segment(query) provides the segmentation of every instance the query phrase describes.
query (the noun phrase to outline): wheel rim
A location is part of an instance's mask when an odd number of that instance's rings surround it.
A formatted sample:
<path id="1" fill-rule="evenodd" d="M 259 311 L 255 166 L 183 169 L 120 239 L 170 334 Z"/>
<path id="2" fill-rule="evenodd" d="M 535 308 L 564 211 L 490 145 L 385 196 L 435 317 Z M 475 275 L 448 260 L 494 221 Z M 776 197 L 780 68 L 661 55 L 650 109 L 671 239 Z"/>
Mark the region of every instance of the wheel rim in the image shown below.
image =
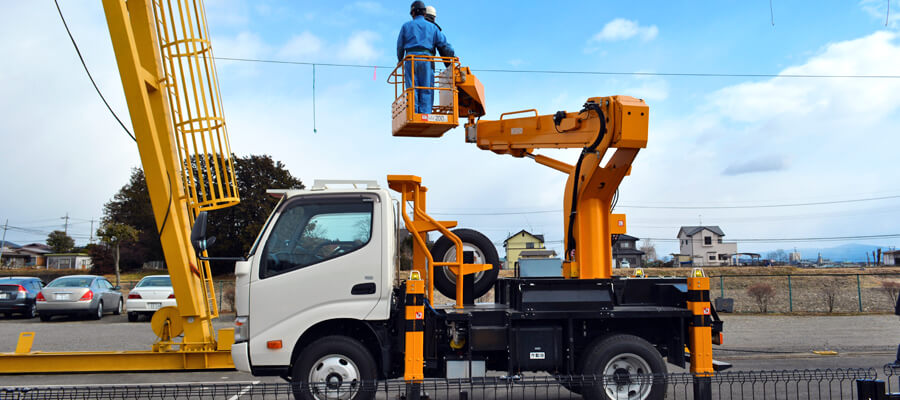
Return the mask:
<path id="1" fill-rule="evenodd" d="M 644 358 L 632 353 L 624 353 L 616 356 L 607 363 L 603 370 L 603 375 L 612 377 L 612 381 L 604 387 L 606 393 L 608 398 L 613 399 L 643 400 L 648 397 L 652 388 L 652 382 L 648 381 L 646 376 L 653 373 L 648 363 Z M 642 375 L 636 379 L 633 375 Z"/>
<path id="2" fill-rule="evenodd" d="M 474 255 L 474 264 L 486 264 L 486 257 L 480 248 L 468 242 L 462 242 L 463 247 L 463 251 L 473 251 Z M 456 261 L 456 246 L 452 245 L 442 256 L 441 261 L 448 262 Z M 441 270 L 445 277 L 452 282 L 456 283 L 456 275 L 447 267 L 442 267 Z M 484 271 L 480 271 L 474 274 L 474 281 L 477 282 L 482 278 L 485 272 Z"/>
<path id="3" fill-rule="evenodd" d="M 330 354 L 320 358 L 312 367 L 309 374 L 310 391 L 314 398 L 319 400 L 332 399 L 339 399 L 343 400 L 352 398 L 358 392 L 360 383 L 360 374 L 359 369 L 355 363 L 349 358 L 343 355 L 337 354 Z"/>
<path id="4" fill-rule="evenodd" d="M 28 316 L 30 317 L 28 318 L 33 318 L 37 316 L 36 305 L 37 304 L 32 304 L 29 310 Z"/>
<path id="5" fill-rule="evenodd" d="M 121 314 L 123 310 L 123 303 L 121 299 L 120 299 L 118 303 L 117 312 L 117 314 Z"/>
<path id="6" fill-rule="evenodd" d="M 103 305 L 102 301 L 100 302 L 99 302 L 97 310 L 97 317 L 98 319 L 102 318 L 103 314 Z"/>

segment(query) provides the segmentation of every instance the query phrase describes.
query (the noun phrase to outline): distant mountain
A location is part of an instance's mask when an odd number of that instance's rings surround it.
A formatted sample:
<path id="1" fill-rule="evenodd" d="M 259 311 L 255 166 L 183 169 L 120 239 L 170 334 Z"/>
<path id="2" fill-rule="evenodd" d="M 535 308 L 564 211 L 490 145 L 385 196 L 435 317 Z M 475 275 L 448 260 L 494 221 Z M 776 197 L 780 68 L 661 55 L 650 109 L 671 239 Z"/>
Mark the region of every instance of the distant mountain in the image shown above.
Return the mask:
<path id="1" fill-rule="evenodd" d="M 890 246 L 882 246 L 852 243 L 833 247 L 823 248 L 803 248 L 797 249 L 801 254 L 802 259 L 807 260 L 815 260 L 820 252 L 822 257 L 831 261 L 866 262 L 866 254 L 869 254 L 871 262 L 872 252 L 880 248 L 884 251 L 889 250 Z M 787 252 L 791 252 L 793 249 L 783 249 Z"/>

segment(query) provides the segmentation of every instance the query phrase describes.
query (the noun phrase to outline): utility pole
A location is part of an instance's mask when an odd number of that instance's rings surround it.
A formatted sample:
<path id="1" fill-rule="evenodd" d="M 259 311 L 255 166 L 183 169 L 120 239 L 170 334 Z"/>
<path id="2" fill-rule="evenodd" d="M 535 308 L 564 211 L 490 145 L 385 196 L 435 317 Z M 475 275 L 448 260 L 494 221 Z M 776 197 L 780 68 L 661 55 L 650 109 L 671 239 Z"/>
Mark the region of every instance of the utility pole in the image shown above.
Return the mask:
<path id="1" fill-rule="evenodd" d="M 64 219 L 65 221 L 65 225 L 64 232 L 67 236 L 67 230 L 68 222 L 70 218 L 68 215 L 68 213 L 67 212 L 65 217 L 60 217 L 60 219 Z"/>
<path id="2" fill-rule="evenodd" d="M 90 220 L 91 225 L 90 232 L 90 238 L 89 243 L 92 244 L 93 244 L 94 237 L 93 239 L 94 232 L 93 228 L 95 220 L 93 219 Z"/>
<path id="3" fill-rule="evenodd" d="M 2 239 L 0 239 L 0 266 L 2 266 L 2 259 L 3 249 L 5 246 L 5 238 L 6 232 L 8 228 L 8 219 L 6 219 L 3 229 L 3 232 Z"/>

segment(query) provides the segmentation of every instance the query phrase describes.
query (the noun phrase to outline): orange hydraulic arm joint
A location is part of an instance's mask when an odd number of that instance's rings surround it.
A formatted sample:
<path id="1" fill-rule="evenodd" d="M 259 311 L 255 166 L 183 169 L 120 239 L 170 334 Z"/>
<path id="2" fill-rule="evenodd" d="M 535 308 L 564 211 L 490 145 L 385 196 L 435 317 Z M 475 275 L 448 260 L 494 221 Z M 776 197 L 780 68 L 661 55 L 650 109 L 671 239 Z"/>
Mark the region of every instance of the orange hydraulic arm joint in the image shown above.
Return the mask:
<path id="1" fill-rule="evenodd" d="M 501 154 L 533 158 L 536 162 L 568 174 L 564 203 L 565 239 L 565 258 L 563 274 L 567 278 L 594 279 L 612 277 L 611 234 L 625 234 L 625 215 L 611 213 L 612 203 L 618 187 L 624 177 L 629 174 L 631 165 L 640 149 L 647 146 L 649 110 L 644 101 L 627 96 L 590 97 L 580 112 L 558 112 L 552 115 L 539 115 L 534 109 L 501 114 L 500 120 L 469 122 L 466 126 L 466 140 L 477 144 L 479 148 Z M 532 154 L 535 148 L 583 148 L 575 166 L 545 156 Z M 609 148 L 614 148 L 605 165 L 601 164 Z M 511 118 L 506 117 L 525 113 L 534 114 L 525 117 Z"/>

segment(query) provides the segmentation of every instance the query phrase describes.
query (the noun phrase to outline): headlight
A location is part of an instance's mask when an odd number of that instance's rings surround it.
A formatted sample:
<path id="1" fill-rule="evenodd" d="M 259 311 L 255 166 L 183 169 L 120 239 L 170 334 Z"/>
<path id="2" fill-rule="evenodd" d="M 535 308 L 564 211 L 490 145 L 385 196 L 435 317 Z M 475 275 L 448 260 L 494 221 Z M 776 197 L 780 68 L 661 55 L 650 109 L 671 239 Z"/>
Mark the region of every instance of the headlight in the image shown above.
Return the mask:
<path id="1" fill-rule="evenodd" d="M 237 316 L 234 321 L 234 339 L 235 343 L 246 342 L 249 338 L 249 317 L 245 316 Z"/>

